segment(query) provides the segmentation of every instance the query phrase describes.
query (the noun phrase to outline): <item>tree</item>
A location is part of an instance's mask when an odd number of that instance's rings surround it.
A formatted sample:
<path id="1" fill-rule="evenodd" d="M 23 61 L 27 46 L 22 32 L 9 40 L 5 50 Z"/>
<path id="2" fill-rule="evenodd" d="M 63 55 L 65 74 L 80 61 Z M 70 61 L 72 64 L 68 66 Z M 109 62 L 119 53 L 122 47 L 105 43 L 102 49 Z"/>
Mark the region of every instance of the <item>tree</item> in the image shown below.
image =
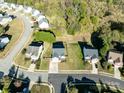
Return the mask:
<path id="1" fill-rule="evenodd" d="M 109 49 L 109 46 L 106 40 L 104 38 L 103 42 L 103 46 L 100 50 L 100 53 L 103 58 L 104 58 L 106 54 Z"/>

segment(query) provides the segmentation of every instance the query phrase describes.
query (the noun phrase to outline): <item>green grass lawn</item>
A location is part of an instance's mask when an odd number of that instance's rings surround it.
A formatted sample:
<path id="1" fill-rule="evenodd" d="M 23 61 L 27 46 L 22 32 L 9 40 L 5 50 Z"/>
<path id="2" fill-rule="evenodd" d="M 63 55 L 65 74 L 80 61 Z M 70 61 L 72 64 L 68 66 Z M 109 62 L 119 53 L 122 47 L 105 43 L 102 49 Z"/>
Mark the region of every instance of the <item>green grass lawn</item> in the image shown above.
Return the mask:
<path id="1" fill-rule="evenodd" d="M 83 57 L 81 50 L 81 49 L 78 43 L 68 43 L 66 48 L 67 56 L 68 54 L 66 61 L 66 62 L 59 63 L 59 69 L 62 70 L 87 70 L 91 69 L 91 65 L 88 63 L 84 64 L 82 59 Z"/>
<path id="2" fill-rule="evenodd" d="M 37 84 L 33 85 L 32 90 L 31 88 L 31 93 L 50 93 L 50 88 L 48 86 L 42 85 L 37 85 L 39 84 L 35 85 Z"/>
<path id="3" fill-rule="evenodd" d="M 35 35 L 35 39 L 33 40 L 37 41 L 41 41 L 48 42 L 52 43 L 55 42 L 56 39 L 53 33 L 49 32 L 41 31 L 40 32 L 36 32 Z"/>

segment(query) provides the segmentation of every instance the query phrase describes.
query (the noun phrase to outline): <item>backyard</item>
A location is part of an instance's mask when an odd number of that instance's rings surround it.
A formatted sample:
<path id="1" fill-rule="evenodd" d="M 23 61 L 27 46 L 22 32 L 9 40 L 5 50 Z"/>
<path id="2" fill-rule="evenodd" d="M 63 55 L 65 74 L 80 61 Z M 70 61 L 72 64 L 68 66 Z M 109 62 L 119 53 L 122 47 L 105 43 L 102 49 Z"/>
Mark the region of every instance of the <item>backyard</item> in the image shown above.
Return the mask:
<path id="1" fill-rule="evenodd" d="M 9 50 L 10 52 L 13 47 L 14 46 L 15 46 L 18 41 L 18 40 L 21 35 L 23 31 L 23 23 L 21 19 L 17 18 L 15 19 L 10 23 L 9 24 L 10 28 L 8 30 L 5 34 L 9 35 L 10 41 L 7 45 L 3 51 L 0 51 L 0 58 L 1 58 L 7 55 L 8 52 L 9 54 Z"/>
<path id="2" fill-rule="evenodd" d="M 59 69 L 62 70 L 90 70 L 91 69 L 91 65 L 88 63 L 84 63 L 83 60 L 83 56 L 81 50 L 81 49 L 78 43 L 68 43 L 65 45 L 67 54 L 67 58 L 65 62 L 59 63 Z"/>

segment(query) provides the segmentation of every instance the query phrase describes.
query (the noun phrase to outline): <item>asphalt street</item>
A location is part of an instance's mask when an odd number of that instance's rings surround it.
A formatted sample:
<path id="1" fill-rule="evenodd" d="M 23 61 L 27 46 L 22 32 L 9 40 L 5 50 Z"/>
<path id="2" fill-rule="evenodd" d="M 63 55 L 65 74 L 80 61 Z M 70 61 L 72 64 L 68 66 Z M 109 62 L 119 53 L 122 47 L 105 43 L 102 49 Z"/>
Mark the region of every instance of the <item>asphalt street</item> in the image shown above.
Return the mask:
<path id="1" fill-rule="evenodd" d="M 73 77 L 74 80 L 79 80 L 79 81 L 85 78 L 90 79 L 92 82 L 92 80 L 97 83 L 99 83 L 99 79 L 100 80 L 104 83 L 112 85 L 115 85 L 120 88 L 124 89 L 124 81 L 121 81 L 121 80 L 110 77 L 100 75 L 92 74 L 49 74 L 49 76 L 48 81 L 52 83 L 55 89 L 55 92 L 57 93 L 61 93 L 62 82 L 63 83 L 67 83 L 68 77 L 69 76 Z M 86 81 L 81 81 L 84 82 L 88 82 Z M 92 83 L 91 81 L 90 83 Z"/>

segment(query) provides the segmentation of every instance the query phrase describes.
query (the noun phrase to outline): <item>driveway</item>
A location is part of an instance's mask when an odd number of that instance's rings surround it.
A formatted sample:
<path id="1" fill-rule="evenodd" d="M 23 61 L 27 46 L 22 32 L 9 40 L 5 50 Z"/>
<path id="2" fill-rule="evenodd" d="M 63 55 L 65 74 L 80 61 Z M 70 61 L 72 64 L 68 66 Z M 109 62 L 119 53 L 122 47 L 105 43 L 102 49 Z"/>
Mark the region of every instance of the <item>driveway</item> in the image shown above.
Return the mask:
<path id="1" fill-rule="evenodd" d="M 49 69 L 49 73 L 58 73 L 58 62 L 50 62 Z"/>

